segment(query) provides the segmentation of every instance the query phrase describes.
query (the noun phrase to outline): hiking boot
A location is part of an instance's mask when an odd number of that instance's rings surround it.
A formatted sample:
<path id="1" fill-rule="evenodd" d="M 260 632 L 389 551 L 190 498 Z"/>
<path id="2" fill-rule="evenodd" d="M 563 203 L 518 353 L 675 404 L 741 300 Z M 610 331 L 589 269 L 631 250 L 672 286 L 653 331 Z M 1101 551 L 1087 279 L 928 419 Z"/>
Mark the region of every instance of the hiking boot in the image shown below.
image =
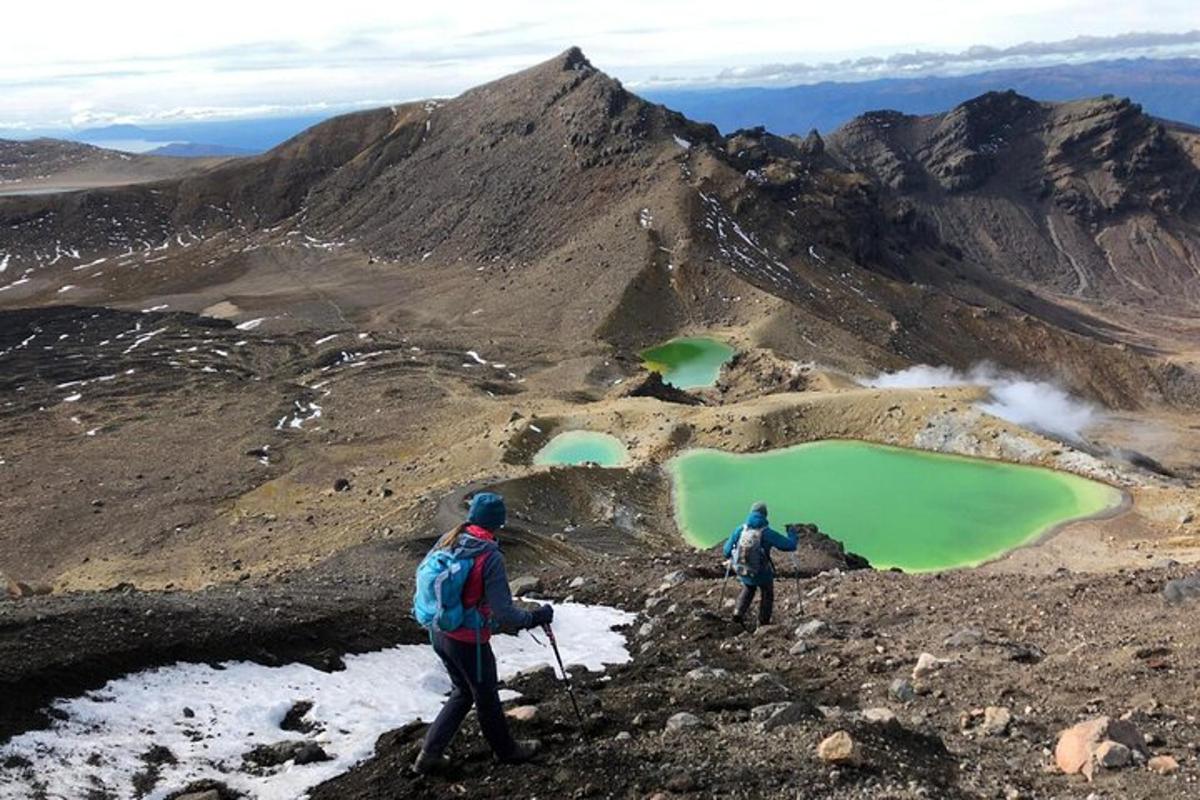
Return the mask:
<path id="1" fill-rule="evenodd" d="M 426 775 L 441 771 L 448 767 L 450 763 L 450 759 L 444 755 L 434 755 L 422 749 L 411 768 L 412 772 L 419 775 Z"/>
<path id="2" fill-rule="evenodd" d="M 517 764 L 527 762 L 536 756 L 541 750 L 541 742 L 538 740 L 529 739 L 527 740 L 517 740 L 513 750 L 509 755 L 498 760 L 504 763 L 511 764 Z"/>

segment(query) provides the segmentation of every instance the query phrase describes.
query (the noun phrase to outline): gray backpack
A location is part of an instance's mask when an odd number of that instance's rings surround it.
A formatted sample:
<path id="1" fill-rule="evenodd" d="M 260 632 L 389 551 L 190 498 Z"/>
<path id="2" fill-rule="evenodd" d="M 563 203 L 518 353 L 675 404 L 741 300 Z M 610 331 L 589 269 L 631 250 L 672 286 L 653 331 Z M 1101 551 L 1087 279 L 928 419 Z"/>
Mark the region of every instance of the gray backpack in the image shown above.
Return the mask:
<path id="1" fill-rule="evenodd" d="M 733 553 L 734 570 L 739 577 L 758 577 L 764 570 L 766 559 L 763 541 L 764 529 L 749 528 L 744 525 Z"/>

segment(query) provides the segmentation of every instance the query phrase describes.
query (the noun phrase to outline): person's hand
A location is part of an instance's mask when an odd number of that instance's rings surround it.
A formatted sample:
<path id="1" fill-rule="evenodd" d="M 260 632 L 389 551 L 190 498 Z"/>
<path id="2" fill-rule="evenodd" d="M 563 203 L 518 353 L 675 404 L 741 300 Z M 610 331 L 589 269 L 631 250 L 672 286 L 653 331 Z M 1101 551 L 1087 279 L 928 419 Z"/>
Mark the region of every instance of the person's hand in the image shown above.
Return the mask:
<path id="1" fill-rule="evenodd" d="M 540 627 L 548 625 L 552 622 L 554 613 L 553 608 L 547 604 L 543 604 L 539 608 L 532 612 L 532 622 L 534 627 Z"/>

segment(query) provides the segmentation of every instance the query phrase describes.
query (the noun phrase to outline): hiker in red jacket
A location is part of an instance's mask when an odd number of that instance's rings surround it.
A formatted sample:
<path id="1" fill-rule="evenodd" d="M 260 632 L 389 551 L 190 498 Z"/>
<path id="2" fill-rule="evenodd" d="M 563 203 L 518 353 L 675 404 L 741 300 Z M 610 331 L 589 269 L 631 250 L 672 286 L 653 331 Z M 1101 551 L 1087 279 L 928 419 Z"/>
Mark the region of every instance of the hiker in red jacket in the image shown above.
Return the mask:
<path id="1" fill-rule="evenodd" d="M 553 618 L 553 607 L 544 605 L 532 612 L 514 606 L 503 557 L 498 546 L 496 534 L 506 523 L 506 510 L 503 499 L 497 494 L 484 492 L 474 497 L 469 508 L 467 522 L 442 537 L 433 549 L 452 549 L 458 558 L 474 560 L 462 594 L 462 607 L 479 611 L 487 623 L 481 628 L 463 627 L 450 631 L 433 632 L 433 646 L 449 674 L 453 688 L 440 712 L 428 729 L 421 752 L 412 767 L 415 772 L 425 774 L 447 766 L 446 748 L 474 704 L 480 727 L 496 758 L 504 763 L 518 763 L 530 760 L 541 748 L 537 740 L 514 740 L 508 728 L 499 697 L 496 661 L 489 642 L 493 629 L 513 631 L 549 625 Z"/>

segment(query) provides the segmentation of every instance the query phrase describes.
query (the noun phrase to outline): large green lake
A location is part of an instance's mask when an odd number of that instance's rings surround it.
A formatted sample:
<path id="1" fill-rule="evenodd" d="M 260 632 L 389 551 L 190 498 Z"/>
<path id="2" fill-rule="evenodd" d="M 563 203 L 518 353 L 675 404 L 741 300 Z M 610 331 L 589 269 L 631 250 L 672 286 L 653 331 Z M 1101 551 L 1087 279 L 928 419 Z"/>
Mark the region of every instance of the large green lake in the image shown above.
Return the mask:
<path id="1" fill-rule="evenodd" d="M 539 465 L 580 465 L 588 463 L 594 463 L 604 467 L 614 467 L 624 465 L 628 456 L 625 446 L 619 439 L 607 433 L 582 430 L 575 430 L 556 435 L 534 455 L 533 463 Z"/>
<path id="2" fill-rule="evenodd" d="M 726 343 L 706 337 L 691 337 L 674 339 L 639 353 L 647 370 L 661 373 L 664 382 L 681 389 L 698 388 L 712 386 L 719 376 L 722 366 L 734 356 L 735 349 Z"/>
<path id="3" fill-rule="evenodd" d="M 1040 468 L 850 441 L 833 440 L 809 443 L 764 453 L 740 455 L 705 449 L 688 450 L 669 462 L 677 521 L 686 538 L 695 546 L 710 547 L 725 538 L 743 520 L 751 503 L 760 499 L 768 504 L 773 525 L 782 532 L 784 523 L 810 522 L 879 568 L 898 567 L 907 571 L 924 571 L 977 565 L 1034 540 L 1064 521 L 1094 515 L 1120 505 L 1123 495 L 1110 486 L 1069 474 Z"/>

